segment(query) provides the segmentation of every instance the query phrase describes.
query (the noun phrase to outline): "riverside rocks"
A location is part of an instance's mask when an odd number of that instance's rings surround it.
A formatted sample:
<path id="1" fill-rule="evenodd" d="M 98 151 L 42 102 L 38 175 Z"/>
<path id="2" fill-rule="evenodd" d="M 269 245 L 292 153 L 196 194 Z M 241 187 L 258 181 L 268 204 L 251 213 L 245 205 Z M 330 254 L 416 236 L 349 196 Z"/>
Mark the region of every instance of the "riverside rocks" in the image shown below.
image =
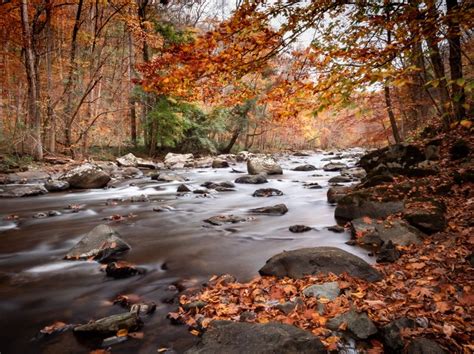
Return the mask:
<path id="1" fill-rule="evenodd" d="M 348 167 L 348 166 L 342 163 L 334 163 L 333 162 L 326 164 L 323 168 L 324 171 L 330 171 L 328 172 L 334 171 L 338 171 L 349 168 Z"/>
<path id="2" fill-rule="evenodd" d="M 265 156 L 267 157 L 253 157 L 247 160 L 247 167 L 249 175 L 257 175 L 263 173 L 269 175 L 282 174 L 283 170 L 277 162 L 273 157 Z"/>
<path id="3" fill-rule="evenodd" d="M 138 329 L 142 326 L 142 322 L 137 314 L 129 312 L 120 314 L 114 315 L 107 317 L 82 325 L 75 327 L 73 331 L 77 334 L 85 334 L 108 335 L 117 333 L 120 330 L 124 329 L 130 332 Z"/>
<path id="4" fill-rule="evenodd" d="M 264 189 L 259 189 L 255 191 L 252 195 L 254 197 L 263 197 L 282 196 L 283 194 L 283 192 L 277 189 L 273 188 L 262 188 Z"/>
<path id="5" fill-rule="evenodd" d="M 181 168 L 185 167 L 185 165 L 192 163 L 193 159 L 194 159 L 194 155 L 190 153 L 188 154 L 177 154 L 169 152 L 165 157 L 165 158 L 164 162 L 166 167 L 171 168 Z"/>
<path id="6" fill-rule="evenodd" d="M 65 259 L 70 260 L 85 260 L 92 259 L 101 262 L 127 251 L 131 248 L 127 243 L 120 238 L 118 233 L 113 230 L 109 225 L 98 225 L 88 233 L 66 254 Z"/>
<path id="7" fill-rule="evenodd" d="M 307 287 L 303 290 L 303 294 L 307 297 L 325 298 L 326 299 L 333 300 L 339 296 L 340 292 L 339 283 L 337 282 L 327 282 L 322 284 L 317 284 Z"/>
<path id="8" fill-rule="evenodd" d="M 0 198 L 11 198 L 22 197 L 35 196 L 44 194 L 48 193 L 47 189 L 41 184 L 11 184 L 7 185 L 0 185 Z"/>
<path id="9" fill-rule="evenodd" d="M 212 161 L 212 168 L 225 168 L 229 167 L 229 162 L 221 158 L 217 158 Z"/>
<path id="10" fill-rule="evenodd" d="M 63 191 L 69 189 L 70 186 L 68 182 L 67 181 L 57 180 L 48 180 L 44 185 L 46 189 L 50 192 L 56 192 Z"/>
<path id="11" fill-rule="evenodd" d="M 333 330 L 338 330 L 340 326 L 344 323 L 347 325 L 347 330 L 357 338 L 360 339 L 366 339 L 372 335 L 377 334 L 377 329 L 372 321 L 368 317 L 366 313 L 358 313 L 352 309 L 351 310 L 341 315 L 335 317 L 331 319 L 327 322 L 327 327 Z"/>
<path id="12" fill-rule="evenodd" d="M 97 166 L 93 165 L 89 163 L 87 163 L 69 171 L 60 177 L 62 180 L 66 180 L 72 188 L 87 189 L 102 188 L 106 186 L 111 179 L 111 177 L 101 169 Z"/>
<path id="13" fill-rule="evenodd" d="M 403 218 L 410 224 L 428 234 L 432 234 L 444 230 L 446 226 L 446 219 L 444 214 L 445 210 L 445 206 L 443 204 L 432 199 L 424 199 L 426 200 L 411 201 L 407 203 Z"/>
<path id="14" fill-rule="evenodd" d="M 235 354 L 246 353 L 255 354 L 259 353 L 266 354 L 277 353 L 288 354 L 292 353 L 317 354 L 322 354 L 327 352 L 324 346 L 317 337 L 308 332 L 290 325 L 279 323 L 258 324 L 254 323 L 223 321 L 214 321 L 209 329 L 205 332 L 200 341 L 200 342 L 184 353 L 189 354 L 205 354 L 218 353 Z"/>
<path id="15" fill-rule="evenodd" d="M 239 216 L 233 215 L 217 215 L 219 216 L 214 216 L 203 221 L 213 225 L 219 226 L 226 223 L 238 223 L 247 221 L 248 219 Z"/>
<path id="16" fill-rule="evenodd" d="M 286 251 L 271 257 L 259 271 L 260 275 L 267 275 L 281 277 L 301 278 L 306 275 L 311 275 L 319 273 L 328 273 L 341 274 L 346 272 L 352 276 L 371 281 L 377 281 L 381 279 L 381 274 L 362 259 L 338 248 L 332 247 L 316 247 L 312 248 L 304 248 L 291 251 Z"/>
<path id="17" fill-rule="evenodd" d="M 335 186 L 329 188 L 327 194 L 327 199 L 329 203 L 336 203 L 340 200 L 351 191 L 351 187 L 341 186 Z"/>
<path id="18" fill-rule="evenodd" d="M 249 211 L 256 214 L 277 215 L 283 215 L 287 213 L 288 209 L 285 204 L 277 204 L 277 205 L 252 209 Z"/>
<path id="19" fill-rule="evenodd" d="M 306 232 L 312 230 L 312 228 L 308 226 L 304 225 L 293 225 L 289 227 L 289 231 L 295 233 L 301 233 Z"/>
<path id="20" fill-rule="evenodd" d="M 238 177 L 235 181 L 235 183 L 248 184 L 260 184 L 267 183 L 268 181 L 264 174 L 260 174 L 258 175 L 250 175 Z"/>
<path id="21" fill-rule="evenodd" d="M 309 164 L 304 164 L 306 165 L 301 165 L 294 168 L 293 171 L 314 171 L 318 169 L 313 165 Z"/>

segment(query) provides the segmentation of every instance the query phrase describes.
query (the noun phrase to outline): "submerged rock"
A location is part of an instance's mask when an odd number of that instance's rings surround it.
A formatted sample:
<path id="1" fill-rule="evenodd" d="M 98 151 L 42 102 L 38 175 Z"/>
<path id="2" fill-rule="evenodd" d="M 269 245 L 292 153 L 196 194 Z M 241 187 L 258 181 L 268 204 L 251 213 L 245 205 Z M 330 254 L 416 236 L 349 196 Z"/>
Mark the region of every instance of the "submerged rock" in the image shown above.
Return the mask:
<path id="1" fill-rule="evenodd" d="M 288 209 L 285 204 L 277 204 L 277 205 L 252 209 L 251 208 L 250 212 L 258 214 L 277 215 L 283 215 L 287 213 Z"/>
<path id="2" fill-rule="evenodd" d="M 293 170 L 296 171 L 313 171 L 318 169 L 313 165 L 309 164 L 304 164 L 306 165 L 301 165 L 294 168 Z"/>
<path id="3" fill-rule="evenodd" d="M 120 238 L 118 233 L 113 230 L 109 225 L 98 225 L 88 233 L 66 254 L 65 259 L 72 260 L 84 260 L 93 259 L 100 262 L 123 253 L 131 248 L 127 243 Z"/>
<path id="4" fill-rule="evenodd" d="M 136 266 L 130 263 L 122 261 L 117 261 L 115 262 L 108 263 L 106 269 L 105 269 L 107 276 L 115 278 L 124 278 L 136 275 L 145 273 L 145 269 Z"/>
<path id="5" fill-rule="evenodd" d="M 358 313 L 353 309 L 349 311 L 332 319 L 327 322 L 327 328 L 334 330 L 338 330 L 340 326 L 344 323 L 347 325 L 347 330 L 351 332 L 356 338 L 361 339 L 366 339 L 372 335 L 377 334 L 377 329 L 372 321 L 368 317 L 366 313 Z"/>
<path id="6" fill-rule="evenodd" d="M 285 354 L 295 353 L 312 354 L 322 354 L 327 352 L 324 346 L 318 338 L 309 332 L 287 324 L 277 323 L 258 324 L 254 323 L 223 321 L 213 321 L 211 327 L 204 334 L 200 341 L 193 347 L 184 353 L 189 354 L 205 354 L 218 353 L 233 354 L 250 353 L 255 354 L 259 353 L 264 354 L 278 353 Z"/>
<path id="7" fill-rule="evenodd" d="M 306 232 L 312 230 L 312 228 L 308 226 L 304 225 L 293 225 L 289 227 L 289 231 L 293 232 L 294 233 L 301 233 Z"/>
<path id="8" fill-rule="evenodd" d="M 120 314 L 114 315 L 107 317 L 82 325 L 75 327 L 73 331 L 78 334 L 90 334 L 103 335 L 114 334 L 120 330 L 124 329 L 130 332 L 137 330 L 142 326 L 142 322 L 137 314 L 129 312 Z"/>
<path id="9" fill-rule="evenodd" d="M 191 192 L 190 186 L 189 188 L 186 184 L 180 184 L 177 189 L 177 192 L 182 193 Z"/>
<path id="10" fill-rule="evenodd" d="M 237 178 L 235 181 L 235 183 L 247 184 L 261 184 L 269 182 L 265 176 L 266 175 L 245 175 L 247 176 L 242 176 Z"/>
<path id="11" fill-rule="evenodd" d="M 0 198 L 11 198 L 22 197 L 35 196 L 44 194 L 48 193 L 47 189 L 41 184 L 11 184 L 7 185 L 0 185 Z"/>
<path id="12" fill-rule="evenodd" d="M 282 169 L 275 159 L 271 157 L 252 157 L 247 162 L 247 167 L 249 175 L 257 175 L 263 173 L 268 175 L 279 174 L 283 173 Z"/>
<path id="13" fill-rule="evenodd" d="M 304 248 L 291 251 L 286 251 L 271 257 L 259 271 L 260 275 L 267 275 L 281 277 L 301 278 L 307 275 L 311 275 L 321 273 L 328 273 L 341 274 L 346 272 L 352 276 L 371 281 L 377 281 L 382 278 L 379 272 L 362 259 L 354 255 L 335 247 L 316 247 L 312 248 Z"/>
<path id="14" fill-rule="evenodd" d="M 247 219 L 239 216 L 233 215 L 217 215 L 219 216 L 214 216 L 203 221 L 214 225 L 219 226 L 225 223 L 238 223 L 247 221 Z"/>
<path id="15" fill-rule="evenodd" d="M 72 188 L 87 189 L 102 188 L 106 186 L 111 179 L 111 177 L 101 169 L 97 166 L 87 163 L 73 169 L 61 176 L 61 179 L 68 181 L 68 182 Z"/>
<path id="16" fill-rule="evenodd" d="M 336 225 L 331 226 L 327 227 L 328 230 L 336 233 L 341 233 L 345 232 L 345 228 L 342 226 Z"/>
<path id="17" fill-rule="evenodd" d="M 252 195 L 254 197 L 265 197 L 278 196 L 282 196 L 283 194 L 283 192 L 277 189 L 273 188 L 262 188 L 264 189 L 259 189 L 255 191 Z"/>
<path id="18" fill-rule="evenodd" d="M 311 183 L 307 183 L 303 184 L 303 187 L 309 189 L 322 189 L 323 187 L 316 182 L 309 182 Z"/>

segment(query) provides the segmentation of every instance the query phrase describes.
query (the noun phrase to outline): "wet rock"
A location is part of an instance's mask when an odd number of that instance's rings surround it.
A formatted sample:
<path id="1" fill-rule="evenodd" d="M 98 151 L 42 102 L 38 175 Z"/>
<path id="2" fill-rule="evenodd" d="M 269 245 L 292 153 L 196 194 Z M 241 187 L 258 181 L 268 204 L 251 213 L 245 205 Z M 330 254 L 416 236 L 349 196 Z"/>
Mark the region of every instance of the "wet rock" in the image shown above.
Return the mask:
<path id="1" fill-rule="evenodd" d="M 196 189 L 192 191 L 194 194 L 198 194 L 203 195 L 208 193 L 210 192 L 206 189 Z"/>
<path id="2" fill-rule="evenodd" d="M 266 175 L 245 175 L 247 176 L 242 176 L 236 179 L 235 182 L 236 183 L 249 184 L 261 184 L 266 183 L 268 182 L 266 177 L 264 176 Z"/>
<path id="3" fill-rule="evenodd" d="M 67 181 L 59 180 L 48 180 L 44 185 L 46 189 L 50 192 L 56 192 L 63 191 L 69 189 L 70 186 L 68 182 Z"/>
<path id="4" fill-rule="evenodd" d="M 118 233 L 113 230 L 109 225 L 98 225 L 88 233 L 66 254 L 65 259 L 72 260 L 84 260 L 93 259 L 97 261 L 103 261 L 127 251 L 131 248 L 127 243 L 120 238 Z"/>
<path id="5" fill-rule="evenodd" d="M 336 233 L 341 233 L 345 232 L 345 228 L 342 226 L 336 225 L 331 226 L 327 227 L 328 230 Z"/>
<path id="6" fill-rule="evenodd" d="M 225 160 L 220 158 L 217 158 L 213 160 L 212 164 L 212 168 L 225 168 L 229 167 L 229 165 L 228 161 Z"/>
<path id="7" fill-rule="evenodd" d="M 447 352 L 438 345 L 435 341 L 424 338 L 414 338 L 409 344 L 406 348 L 404 352 L 406 354 L 446 354 Z"/>
<path id="8" fill-rule="evenodd" d="M 434 200 L 424 200 L 420 201 L 408 202 L 404 211 L 404 218 L 409 224 L 430 235 L 437 232 L 445 230 L 446 225 L 446 220 L 444 212 L 446 207 L 441 203 Z"/>
<path id="9" fill-rule="evenodd" d="M 366 339 L 372 335 L 377 334 L 377 329 L 372 321 L 368 317 L 366 313 L 358 313 L 353 309 L 349 311 L 332 319 L 327 322 L 327 328 L 334 330 L 338 330 L 342 323 L 347 323 L 347 330 L 354 335 L 357 339 Z"/>
<path id="10" fill-rule="evenodd" d="M 182 193 L 191 192 L 191 190 L 188 186 L 184 184 L 180 184 L 177 189 L 177 192 Z"/>
<path id="11" fill-rule="evenodd" d="M 301 165 L 294 168 L 293 171 L 313 171 L 318 169 L 313 165 L 309 164 L 304 164 L 306 165 Z"/>
<path id="12" fill-rule="evenodd" d="M 125 278 L 136 275 L 143 274 L 145 273 L 145 270 L 125 261 L 117 261 L 115 262 L 108 263 L 105 269 L 107 276 L 114 278 Z"/>
<path id="13" fill-rule="evenodd" d="M 346 272 L 352 276 L 371 281 L 377 281 L 382 278 L 379 272 L 362 259 L 338 248 L 332 247 L 317 247 L 313 248 L 304 248 L 291 251 L 286 251 L 276 255 L 269 259 L 263 267 L 258 271 L 262 275 L 267 275 L 281 277 L 301 278 L 306 275 L 311 275 L 319 273 L 328 273 L 341 274 Z"/>
<path id="14" fill-rule="evenodd" d="M 151 314 L 155 312 L 157 307 L 156 303 L 152 302 L 141 302 L 143 303 L 138 303 L 131 305 L 130 310 L 131 313 L 134 313 L 138 315 L 147 315 Z"/>
<path id="15" fill-rule="evenodd" d="M 394 221 L 379 223 L 375 220 L 365 217 L 352 220 L 351 223 L 351 232 L 353 237 L 357 239 L 358 243 L 368 245 L 373 245 L 380 246 L 390 241 L 397 245 L 404 246 L 412 244 L 421 244 L 424 235 L 418 231 L 418 230 L 402 221 L 394 220 Z"/>
<path id="16" fill-rule="evenodd" d="M 308 226 L 304 225 L 293 225 L 289 227 L 289 231 L 293 232 L 294 233 L 301 233 L 306 232 L 312 230 L 312 228 Z"/>
<path id="17" fill-rule="evenodd" d="M 233 215 L 217 215 L 219 216 L 214 216 L 203 221 L 214 225 L 219 226 L 226 223 L 231 223 L 233 224 L 247 221 L 247 219 L 239 216 Z"/>
<path id="18" fill-rule="evenodd" d="M 275 215 L 283 215 L 287 213 L 288 209 L 285 204 L 277 204 L 277 205 L 252 209 L 251 208 L 250 212 L 258 214 Z"/>
<path id="19" fill-rule="evenodd" d="M 303 290 L 303 294 L 307 297 L 325 298 L 331 300 L 333 300 L 339 296 L 340 290 L 338 282 L 326 282 L 328 283 L 318 284 L 312 285 L 307 287 Z"/>
<path id="20" fill-rule="evenodd" d="M 336 219 L 345 220 L 349 221 L 358 218 L 365 216 L 373 218 L 384 218 L 392 214 L 400 213 L 404 210 L 404 201 L 375 201 L 370 199 L 370 193 L 361 191 L 350 193 L 339 199 L 335 212 Z"/>
<path id="21" fill-rule="evenodd" d="M 184 353 L 188 354 L 221 353 L 229 354 L 252 353 L 266 353 L 264 354 L 277 353 L 286 354 L 293 353 L 318 354 L 327 353 L 326 349 L 317 337 L 308 332 L 291 325 L 279 323 L 273 323 L 261 324 L 242 322 L 220 321 L 214 321 L 209 329 L 204 334 L 199 343 Z"/>
<path id="22" fill-rule="evenodd" d="M 323 187 L 316 182 L 309 182 L 311 183 L 307 183 L 303 184 L 303 187 L 309 189 L 322 189 Z"/>
<path id="23" fill-rule="evenodd" d="M 262 188 L 264 189 L 259 189 L 255 191 L 252 195 L 254 197 L 265 197 L 278 196 L 282 196 L 283 194 L 283 192 L 277 189 L 273 188 Z"/>
<path id="24" fill-rule="evenodd" d="M 405 328 L 415 328 L 416 324 L 414 320 L 406 318 L 400 318 L 391 322 L 383 327 L 381 331 L 382 333 L 382 337 L 385 350 L 390 353 L 401 353 L 404 347 L 404 343 L 403 338 L 401 335 L 401 331 Z"/>
<path id="25" fill-rule="evenodd" d="M 340 186 L 329 187 L 327 194 L 327 199 L 329 203 L 336 203 L 349 193 L 352 189 L 350 187 Z"/>
<path id="26" fill-rule="evenodd" d="M 152 180 L 154 180 L 162 182 L 172 182 L 176 181 L 183 182 L 186 180 L 182 177 L 174 174 L 162 173 L 158 173 L 160 174 L 153 174 L 151 177 Z"/>
<path id="27" fill-rule="evenodd" d="M 377 186 L 384 183 L 390 183 L 394 181 L 394 178 L 390 175 L 384 174 L 386 175 L 375 175 L 368 177 L 366 180 L 365 179 L 361 185 L 362 188 L 365 188 Z"/>
<path id="28" fill-rule="evenodd" d="M 343 169 L 347 169 L 347 165 L 346 165 L 342 163 L 331 163 L 333 162 L 326 164 L 323 168 L 324 171 L 339 171 Z"/>
<path id="29" fill-rule="evenodd" d="M 192 164 L 194 158 L 193 154 L 189 153 L 190 154 L 177 154 L 169 152 L 165 157 L 164 164 L 169 168 L 182 168 L 187 164 L 191 163 Z"/>
<path id="30" fill-rule="evenodd" d="M 329 183 L 347 183 L 352 181 L 353 180 L 349 177 L 345 176 L 340 175 L 342 176 L 337 176 L 333 177 L 328 180 Z"/>
<path id="31" fill-rule="evenodd" d="M 204 308 L 207 304 L 207 302 L 201 300 L 197 300 L 192 302 L 183 304 L 182 306 L 185 311 L 189 311 L 193 309 L 200 309 Z"/>
<path id="32" fill-rule="evenodd" d="M 387 241 L 389 242 L 384 243 L 377 255 L 376 262 L 379 263 L 392 263 L 399 259 L 400 257 L 400 251 L 398 251 L 396 247 L 393 243 L 392 241 Z"/>
<path id="33" fill-rule="evenodd" d="M 130 332 L 137 330 L 142 326 L 142 322 L 138 316 L 133 313 L 127 312 L 120 314 L 114 315 L 107 317 L 82 325 L 75 327 L 73 331 L 78 334 L 92 334 L 101 335 L 114 334 L 118 331 L 122 329 L 126 329 Z"/>
<path id="34" fill-rule="evenodd" d="M 457 160 L 462 159 L 470 155 L 470 149 L 471 151 L 469 144 L 466 140 L 460 139 L 455 142 L 451 147 L 449 151 L 452 160 Z"/>
<path id="35" fill-rule="evenodd" d="M 247 168 L 249 175 L 258 175 L 264 173 L 268 175 L 281 174 L 283 173 L 282 169 L 275 159 L 267 156 L 268 157 L 256 157 L 250 158 L 247 162 Z"/>
<path id="36" fill-rule="evenodd" d="M 71 188 L 87 189 L 102 188 L 106 186 L 111 179 L 111 177 L 98 167 L 94 165 L 88 163 L 73 169 L 61 176 L 61 179 L 66 180 L 70 184 Z"/>
<path id="37" fill-rule="evenodd" d="M 202 184 L 200 185 L 208 189 L 214 189 L 214 190 L 223 192 L 228 191 L 234 191 L 235 185 L 231 182 L 226 181 L 224 182 L 206 182 Z"/>
<path id="38" fill-rule="evenodd" d="M 35 196 L 44 194 L 48 193 L 45 187 L 41 184 L 10 184 L 6 185 L 0 185 L 0 198 L 9 198 L 24 197 Z"/>
<path id="39" fill-rule="evenodd" d="M 62 215 L 62 213 L 56 210 L 50 210 L 49 212 L 48 210 L 48 215 L 49 217 L 60 216 Z"/>
<path id="40" fill-rule="evenodd" d="M 301 298 L 297 297 L 293 299 L 293 300 L 278 304 L 274 306 L 276 308 L 283 312 L 283 313 L 287 315 L 291 313 L 297 306 L 304 306 L 304 302 Z"/>

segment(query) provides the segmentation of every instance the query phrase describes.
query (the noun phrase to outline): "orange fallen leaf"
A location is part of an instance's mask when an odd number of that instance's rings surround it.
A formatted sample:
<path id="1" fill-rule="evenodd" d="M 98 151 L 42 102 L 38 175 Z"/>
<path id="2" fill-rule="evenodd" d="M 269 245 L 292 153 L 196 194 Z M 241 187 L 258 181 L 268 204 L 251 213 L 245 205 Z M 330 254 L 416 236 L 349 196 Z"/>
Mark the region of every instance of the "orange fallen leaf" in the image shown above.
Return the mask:
<path id="1" fill-rule="evenodd" d="M 116 336 L 119 337 L 123 337 L 127 336 L 128 332 L 128 330 L 126 329 L 121 329 L 117 331 Z"/>

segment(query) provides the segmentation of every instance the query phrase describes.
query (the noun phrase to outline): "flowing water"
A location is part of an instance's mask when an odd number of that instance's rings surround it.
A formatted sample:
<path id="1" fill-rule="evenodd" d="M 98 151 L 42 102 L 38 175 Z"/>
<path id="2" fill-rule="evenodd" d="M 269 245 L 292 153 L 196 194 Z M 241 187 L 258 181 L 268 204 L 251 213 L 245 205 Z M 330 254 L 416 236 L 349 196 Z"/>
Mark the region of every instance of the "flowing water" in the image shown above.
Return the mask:
<path id="1" fill-rule="evenodd" d="M 68 323 L 80 323 L 125 311 L 117 305 L 112 305 L 110 301 L 120 294 L 136 294 L 158 305 L 156 313 L 144 318 L 143 340 L 132 340 L 113 346 L 113 353 L 156 353 L 158 348 L 166 347 L 182 352 L 197 340 L 182 326 L 172 326 L 166 318 L 167 312 L 175 310 L 176 306 L 163 302 L 174 294 L 169 285 L 178 282 L 200 285 L 214 274 L 231 273 L 240 281 L 247 281 L 255 276 L 268 258 L 279 252 L 303 247 L 326 246 L 339 247 L 370 261 L 363 250 L 345 244 L 350 235 L 330 232 L 324 228 L 334 224 L 334 208 L 326 202 L 327 180 L 338 173 L 321 171 L 299 172 L 289 170 L 299 164 L 309 163 L 321 168 L 328 161 L 321 161 L 324 155 L 316 154 L 309 157 L 282 156 L 280 162 L 284 169 L 283 176 L 269 176 L 269 183 L 261 185 L 236 184 L 236 192 L 214 192 L 207 196 L 192 194 L 178 196 L 175 191 L 180 182 L 163 183 L 146 178 L 125 181 L 111 189 L 54 193 L 37 197 L 0 200 L 0 265 L 0 353 L 86 353 L 98 347 L 96 343 L 82 341 L 69 332 L 37 340 L 33 339 L 40 329 L 56 321 Z M 146 274 L 118 280 L 106 277 L 96 262 L 63 261 L 63 256 L 87 231 L 102 223 L 110 224 L 132 247 L 125 260 L 147 268 Z M 207 169 L 185 169 L 174 172 L 188 179 L 187 184 L 196 188 L 205 181 L 232 181 L 240 175 L 230 169 Z M 218 214 L 231 214 L 255 217 L 250 222 L 219 226 L 206 225 L 203 220 Z M 249 215 L 248 209 L 285 203 L 290 211 L 282 216 Z M 278 188 L 285 195 L 266 198 L 251 197 L 256 188 Z M 292 234 L 287 227 L 296 224 L 310 225 L 314 230 L 299 234 Z M 57 209 L 63 215 L 38 219 L 32 217 L 35 213 Z M 125 199 L 142 194 L 147 195 L 151 202 L 130 202 Z M 308 182 L 318 182 L 324 189 L 307 189 L 302 186 Z M 122 221 L 104 221 L 103 219 L 117 214 L 128 216 Z M 153 208 L 162 205 L 171 206 L 171 211 L 155 212 Z M 81 205 L 79 211 L 64 209 L 70 204 Z M 8 221 L 4 218 L 11 214 L 18 215 L 18 220 Z M 244 171 L 246 166 L 241 163 L 231 167 Z M 111 205 L 105 202 L 112 199 L 119 200 Z M 351 164 L 354 160 L 341 160 Z"/>

